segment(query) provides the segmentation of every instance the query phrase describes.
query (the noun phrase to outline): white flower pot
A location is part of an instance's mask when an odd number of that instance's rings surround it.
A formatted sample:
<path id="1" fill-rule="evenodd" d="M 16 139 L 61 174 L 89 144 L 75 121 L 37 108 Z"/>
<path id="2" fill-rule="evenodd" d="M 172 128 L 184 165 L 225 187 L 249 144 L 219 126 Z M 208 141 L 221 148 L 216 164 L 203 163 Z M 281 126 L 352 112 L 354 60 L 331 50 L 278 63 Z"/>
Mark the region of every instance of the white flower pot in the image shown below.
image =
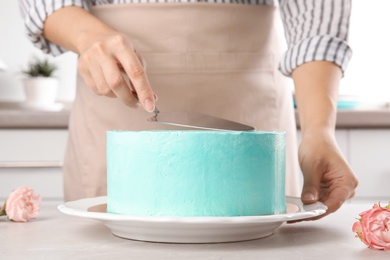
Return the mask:
<path id="1" fill-rule="evenodd" d="M 49 77 L 38 77 L 34 78 L 28 78 L 23 81 L 25 92 L 26 98 L 26 102 L 33 105 L 49 105 L 55 103 L 59 84 L 58 79 Z"/>

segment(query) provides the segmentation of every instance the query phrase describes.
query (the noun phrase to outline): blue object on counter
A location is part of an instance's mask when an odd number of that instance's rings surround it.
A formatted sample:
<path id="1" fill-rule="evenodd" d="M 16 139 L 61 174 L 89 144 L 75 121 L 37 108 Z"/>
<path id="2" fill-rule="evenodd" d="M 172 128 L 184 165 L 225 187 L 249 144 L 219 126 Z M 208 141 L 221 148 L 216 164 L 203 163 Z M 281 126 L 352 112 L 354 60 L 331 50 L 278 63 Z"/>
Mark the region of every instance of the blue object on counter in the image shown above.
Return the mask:
<path id="1" fill-rule="evenodd" d="M 340 109 L 353 109 L 357 107 L 360 103 L 359 101 L 355 100 L 342 100 L 337 102 L 337 108 Z M 294 108 L 297 108 L 296 102 L 294 98 L 293 102 Z"/>
<path id="2" fill-rule="evenodd" d="M 338 101 L 337 106 L 338 109 L 351 109 L 355 108 L 359 105 L 359 101 L 353 100 L 347 101 L 349 100 L 341 100 L 343 101 Z"/>

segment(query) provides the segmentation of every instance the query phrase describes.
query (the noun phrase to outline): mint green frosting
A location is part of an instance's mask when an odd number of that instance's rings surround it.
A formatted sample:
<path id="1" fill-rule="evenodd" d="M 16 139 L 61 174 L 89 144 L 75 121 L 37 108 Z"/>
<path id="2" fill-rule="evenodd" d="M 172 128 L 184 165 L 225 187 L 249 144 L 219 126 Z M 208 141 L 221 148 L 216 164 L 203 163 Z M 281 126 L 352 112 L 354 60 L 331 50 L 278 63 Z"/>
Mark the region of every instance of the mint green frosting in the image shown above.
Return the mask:
<path id="1" fill-rule="evenodd" d="M 252 132 L 232 132 L 210 131 L 177 130 L 173 131 L 107 131 L 107 152 L 108 212 L 136 216 L 249 216 L 284 213 L 286 209 L 285 196 L 285 152 L 286 146 L 285 133 L 256 131 Z"/>

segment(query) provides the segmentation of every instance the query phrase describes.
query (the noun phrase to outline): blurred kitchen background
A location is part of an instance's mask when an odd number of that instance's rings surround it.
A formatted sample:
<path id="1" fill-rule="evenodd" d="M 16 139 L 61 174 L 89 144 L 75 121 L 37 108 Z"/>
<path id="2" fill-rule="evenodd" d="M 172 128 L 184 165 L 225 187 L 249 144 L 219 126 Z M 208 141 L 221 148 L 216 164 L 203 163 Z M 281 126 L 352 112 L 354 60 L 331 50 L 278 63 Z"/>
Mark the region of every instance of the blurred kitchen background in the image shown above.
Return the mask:
<path id="1" fill-rule="evenodd" d="M 62 197 L 62 180 L 61 174 L 62 158 L 66 144 L 68 109 L 75 95 L 76 55 L 70 52 L 57 57 L 47 56 L 37 49 L 28 41 L 17 1 L 0 1 L 0 69 L 4 68 L 0 73 L 0 199 L 5 197 L 13 189 L 21 185 L 30 185 L 46 199 L 57 199 Z M 390 24 L 390 0 L 372 0 L 368 1 L 354 1 L 350 29 L 350 44 L 353 50 L 353 56 L 341 86 L 337 130 L 337 138 L 342 151 L 360 179 L 360 185 L 355 199 L 377 201 L 382 199 L 386 201 L 390 201 L 390 192 L 386 181 L 390 175 L 390 74 L 388 61 L 390 57 L 390 34 L 388 28 Z M 22 80 L 25 76 L 21 73 L 27 66 L 32 57 L 47 58 L 59 68 L 54 74 L 59 80 L 59 87 L 55 104 L 62 105 L 30 108 L 23 105 L 25 101 Z"/>
<path id="2" fill-rule="evenodd" d="M 20 71 L 26 69 L 29 61 L 34 57 L 43 58 L 47 58 L 57 65 L 58 69 L 54 75 L 59 78 L 60 85 L 57 97 L 57 101 L 70 102 L 74 99 L 75 91 L 75 77 L 77 56 L 73 53 L 69 52 L 54 58 L 45 54 L 41 51 L 33 46 L 31 42 L 27 39 L 25 32 L 24 23 L 18 5 L 18 1 L 0 1 L 0 29 L 2 33 L 0 37 L 0 61 L 7 67 L 0 75 L 0 101 L 23 101 L 25 98 L 21 79 L 25 77 Z"/>

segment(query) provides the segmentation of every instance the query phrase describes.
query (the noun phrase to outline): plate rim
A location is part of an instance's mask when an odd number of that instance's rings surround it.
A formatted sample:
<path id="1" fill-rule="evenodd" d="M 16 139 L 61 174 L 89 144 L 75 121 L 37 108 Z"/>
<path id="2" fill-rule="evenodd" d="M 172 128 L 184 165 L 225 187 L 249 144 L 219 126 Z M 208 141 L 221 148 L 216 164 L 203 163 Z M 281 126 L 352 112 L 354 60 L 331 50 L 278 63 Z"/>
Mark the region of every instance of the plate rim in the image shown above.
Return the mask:
<path id="1" fill-rule="evenodd" d="M 57 209 L 64 214 L 79 217 L 105 221 L 124 221 L 158 223 L 181 223 L 185 224 L 208 223 L 222 224 L 257 223 L 264 223 L 281 222 L 299 220 L 318 216 L 323 214 L 327 211 L 327 206 L 320 202 L 304 206 L 299 197 L 286 196 L 286 202 L 294 205 L 298 207 L 298 211 L 296 212 L 270 215 L 252 216 L 215 217 L 179 217 L 157 216 L 135 216 L 98 212 L 90 212 L 86 210 L 91 207 L 102 204 L 107 203 L 107 195 L 98 197 L 82 199 L 66 202 L 57 206 Z"/>

